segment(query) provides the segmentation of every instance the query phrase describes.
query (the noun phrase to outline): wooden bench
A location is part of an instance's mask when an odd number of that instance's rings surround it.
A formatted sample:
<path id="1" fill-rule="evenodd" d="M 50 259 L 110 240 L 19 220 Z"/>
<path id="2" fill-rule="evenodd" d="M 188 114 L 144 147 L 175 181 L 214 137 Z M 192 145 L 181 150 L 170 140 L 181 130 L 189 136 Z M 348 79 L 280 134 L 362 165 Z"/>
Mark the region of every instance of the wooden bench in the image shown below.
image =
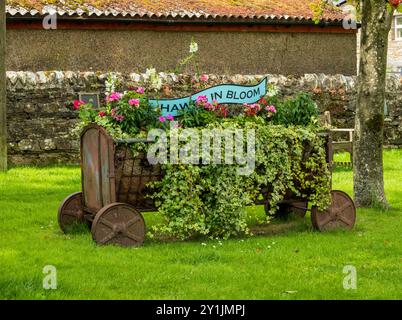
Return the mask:
<path id="1" fill-rule="evenodd" d="M 350 128 L 334 128 L 329 130 L 332 132 L 333 140 L 332 145 L 333 149 L 331 162 L 332 162 L 334 166 L 348 166 L 353 167 L 353 139 L 354 129 Z M 333 159 L 335 152 L 341 152 L 341 151 L 350 153 L 350 162 L 334 162 Z M 322 117 L 322 120 L 325 125 L 331 126 L 331 116 L 329 111 L 325 111 Z M 346 140 L 341 140 L 333 139 L 340 135 L 347 136 Z"/>

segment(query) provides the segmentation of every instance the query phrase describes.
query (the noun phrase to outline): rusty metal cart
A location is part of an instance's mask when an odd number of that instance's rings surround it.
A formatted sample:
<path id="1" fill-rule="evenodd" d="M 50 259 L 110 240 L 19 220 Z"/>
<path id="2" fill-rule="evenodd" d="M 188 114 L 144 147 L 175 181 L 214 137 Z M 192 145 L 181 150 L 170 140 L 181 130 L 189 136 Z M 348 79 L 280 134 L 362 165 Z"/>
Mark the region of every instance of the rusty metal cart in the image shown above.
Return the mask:
<path id="1" fill-rule="evenodd" d="M 67 197 L 62 203 L 58 212 L 58 221 L 63 232 L 67 232 L 72 225 L 78 223 L 86 223 L 91 229 L 93 239 L 99 244 L 115 244 L 123 246 L 138 246 L 142 244 L 145 238 L 146 229 L 144 220 L 141 212 L 157 210 L 152 199 L 146 197 L 149 192 L 147 185 L 150 182 L 160 180 L 163 174 L 159 165 L 150 165 L 145 156 L 141 154 L 134 157 L 128 145 L 144 140 L 137 139 L 121 140 L 113 140 L 103 127 L 95 125 L 89 125 L 81 132 L 81 160 L 82 192 L 77 192 Z M 332 191 L 332 204 L 326 211 L 320 212 L 314 207 L 309 209 L 305 199 L 297 199 L 288 194 L 280 205 L 280 212 L 292 212 L 303 217 L 307 210 L 311 211 L 312 224 L 317 229 L 322 231 L 340 227 L 352 228 L 355 224 L 356 210 L 352 199 L 345 193 L 341 191 Z M 326 150 L 328 164 L 331 165 L 331 145 L 330 136 L 327 136 Z M 265 210 L 269 210 L 266 192 L 264 200 L 260 200 L 257 204 L 265 204 Z"/>
<path id="2" fill-rule="evenodd" d="M 278 204 L 279 209 L 275 217 L 285 217 L 291 214 L 304 218 L 308 210 L 311 212 L 311 219 L 313 227 L 317 230 L 322 231 L 327 231 L 339 228 L 351 229 L 354 227 L 356 220 L 356 209 L 353 201 L 347 193 L 339 190 L 331 190 L 331 205 L 324 211 L 319 211 L 316 206 L 312 206 L 309 208 L 307 200 L 296 196 L 291 192 L 289 190 L 285 195 L 284 200 Z M 332 138 L 332 131 L 328 131 L 317 134 L 325 139 L 325 143 L 326 161 L 332 176 L 333 161 L 333 154 L 334 150 Z M 258 204 L 264 205 L 265 211 L 268 214 L 270 207 L 268 200 L 270 196 L 269 191 L 263 190 L 264 200 L 258 202 Z M 306 156 L 310 151 L 312 150 L 306 152 Z M 332 184 L 332 177 L 331 178 L 331 186 Z"/>

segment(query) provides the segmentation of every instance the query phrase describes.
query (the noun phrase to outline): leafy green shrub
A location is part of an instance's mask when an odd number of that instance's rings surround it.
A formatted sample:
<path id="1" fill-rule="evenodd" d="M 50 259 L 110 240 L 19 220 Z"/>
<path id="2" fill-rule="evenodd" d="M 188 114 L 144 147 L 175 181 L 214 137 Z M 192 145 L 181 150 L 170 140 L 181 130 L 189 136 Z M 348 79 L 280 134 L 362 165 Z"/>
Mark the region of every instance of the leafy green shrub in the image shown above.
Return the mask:
<path id="1" fill-rule="evenodd" d="M 319 112 L 318 108 L 316 104 L 312 99 L 310 95 L 306 93 L 300 92 L 295 97 L 287 99 L 283 101 L 277 101 L 276 106 L 277 111 L 273 118 L 273 123 L 276 124 L 288 126 L 293 125 L 308 126 L 317 123 Z"/>
<path id="2" fill-rule="evenodd" d="M 180 110 L 178 114 L 182 126 L 187 128 L 198 127 L 206 126 L 208 124 L 217 121 L 215 113 L 202 107 L 197 106 L 195 103 L 191 102 L 188 108 L 184 110 Z"/>
<path id="3" fill-rule="evenodd" d="M 154 227 L 154 231 L 164 233 L 184 239 L 197 235 L 203 235 L 213 238 L 227 238 L 233 235 L 248 234 L 249 230 L 246 223 L 245 207 L 253 203 L 260 195 L 262 189 L 268 188 L 270 193 L 269 200 L 272 214 L 276 212 L 278 202 L 283 200 L 287 191 L 292 191 L 295 195 L 309 200 L 311 204 L 324 208 L 329 204 L 330 176 L 326 162 L 325 152 L 322 139 L 313 130 L 302 127 L 271 125 L 263 121 L 238 121 L 244 117 L 238 117 L 208 124 L 207 128 L 223 129 L 234 128 L 254 129 L 256 136 L 255 170 L 249 175 L 239 175 L 237 170 L 242 166 L 238 164 L 180 165 L 163 165 L 165 175 L 161 181 L 153 184 L 156 191 L 152 196 L 156 201 L 159 212 L 165 220 L 164 224 Z"/>

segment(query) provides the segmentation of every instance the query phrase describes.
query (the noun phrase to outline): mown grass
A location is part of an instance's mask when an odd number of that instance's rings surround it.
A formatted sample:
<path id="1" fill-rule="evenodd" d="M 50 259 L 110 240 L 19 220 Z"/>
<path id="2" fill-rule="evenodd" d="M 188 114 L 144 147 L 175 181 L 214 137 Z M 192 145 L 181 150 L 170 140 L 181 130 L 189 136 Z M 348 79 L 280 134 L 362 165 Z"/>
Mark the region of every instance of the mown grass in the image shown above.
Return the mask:
<path id="1" fill-rule="evenodd" d="M 58 227 L 56 217 L 58 206 L 65 196 L 80 189 L 80 171 L 78 167 L 12 168 L 7 174 L 0 174 L 0 298 L 5 299 L 402 299 L 402 150 L 385 151 L 385 188 L 392 209 L 387 211 L 375 209 L 359 209 L 357 223 L 354 231 L 340 231 L 321 233 L 312 230 L 309 218 L 275 222 L 257 229 L 259 235 L 248 238 L 238 238 L 225 241 L 200 239 L 196 241 L 180 242 L 165 242 L 148 239 L 142 248 L 99 247 L 95 245 L 89 232 L 64 235 Z M 337 168 L 333 177 L 333 189 L 340 189 L 352 194 L 352 169 Z M 56 290 L 43 290 L 42 283 L 44 275 L 42 271 L 45 265 L 53 265 L 57 268 L 58 286 Z M 343 269 L 345 265 L 354 265 L 357 271 L 357 290 L 347 290 L 343 289 Z M 264 214 L 261 207 L 249 208 L 251 222 Z M 148 226 L 159 220 L 155 213 L 146 213 L 145 218 Z"/>

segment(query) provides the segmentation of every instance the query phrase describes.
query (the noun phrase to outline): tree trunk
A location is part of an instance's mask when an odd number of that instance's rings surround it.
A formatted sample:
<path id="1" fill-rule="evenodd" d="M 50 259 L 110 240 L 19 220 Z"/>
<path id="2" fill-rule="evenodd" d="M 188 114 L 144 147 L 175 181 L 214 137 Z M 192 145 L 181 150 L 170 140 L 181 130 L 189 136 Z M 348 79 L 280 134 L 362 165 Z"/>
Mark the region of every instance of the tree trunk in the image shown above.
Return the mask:
<path id="1" fill-rule="evenodd" d="M 5 0 L 0 0 L 0 172 L 7 170 L 7 136 L 6 113 L 6 82 L 5 59 L 6 24 L 5 7 Z"/>
<path id="2" fill-rule="evenodd" d="M 372 0 L 364 0 L 362 10 L 361 47 L 360 62 L 357 89 L 357 101 L 355 123 L 354 154 L 354 190 L 355 202 L 357 206 L 377 206 L 388 207 L 384 189 L 382 148 L 383 144 L 384 108 L 385 100 L 386 76 L 388 43 L 388 36 L 391 25 L 392 15 L 387 8 L 384 1 Z"/>

